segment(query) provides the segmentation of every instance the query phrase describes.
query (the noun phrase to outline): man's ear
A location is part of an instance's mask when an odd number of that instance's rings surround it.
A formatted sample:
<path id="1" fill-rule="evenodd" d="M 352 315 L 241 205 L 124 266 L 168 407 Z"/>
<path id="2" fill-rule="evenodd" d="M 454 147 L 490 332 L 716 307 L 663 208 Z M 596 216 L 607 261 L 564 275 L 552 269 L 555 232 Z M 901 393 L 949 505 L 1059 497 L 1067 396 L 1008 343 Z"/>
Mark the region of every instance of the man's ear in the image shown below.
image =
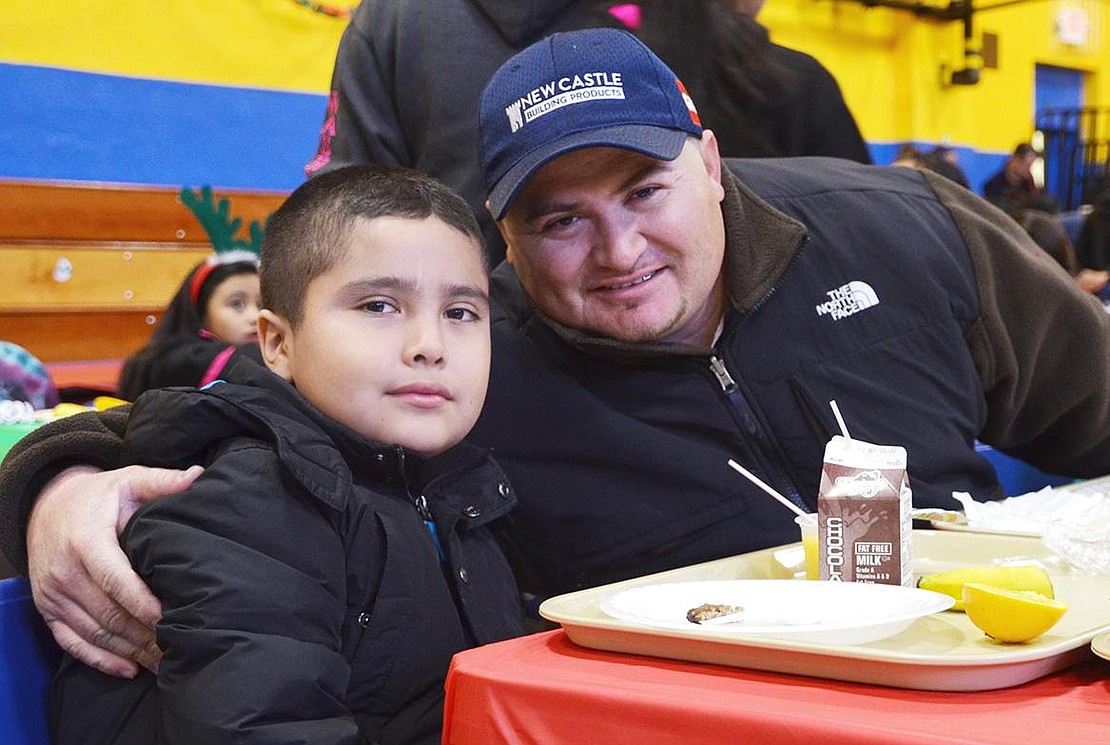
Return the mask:
<path id="1" fill-rule="evenodd" d="M 514 265 L 514 252 L 504 225 L 504 219 L 496 221 L 495 224 L 506 245 L 506 259 L 510 265 Z M 485 203 L 486 210 L 492 215 L 492 210 L 488 199 Z"/>
<path id="2" fill-rule="evenodd" d="M 258 334 L 262 357 L 269 369 L 289 382 L 293 382 L 294 340 L 291 325 L 287 319 L 264 308 L 258 315 Z"/>
<path id="3" fill-rule="evenodd" d="M 715 134 L 710 129 L 704 129 L 702 135 L 700 146 L 703 162 L 711 179 L 716 183 L 720 193 L 718 201 L 724 200 L 724 191 L 721 185 L 722 171 L 722 162 Z"/>
<path id="4" fill-rule="evenodd" d="M 502 222 L 495 223 L 496 224 L 506 246 L 505 260 L 511 265 L 515 267 L 515 250 L 504 227 Z"/>

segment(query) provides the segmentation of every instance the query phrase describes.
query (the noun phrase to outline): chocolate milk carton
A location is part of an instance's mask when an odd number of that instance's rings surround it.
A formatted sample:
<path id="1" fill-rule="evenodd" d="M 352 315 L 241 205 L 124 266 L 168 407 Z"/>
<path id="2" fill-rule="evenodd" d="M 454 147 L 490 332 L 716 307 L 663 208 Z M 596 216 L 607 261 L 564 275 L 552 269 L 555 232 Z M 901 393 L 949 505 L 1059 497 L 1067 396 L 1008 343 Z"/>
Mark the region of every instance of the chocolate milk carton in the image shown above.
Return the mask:
<path id="1" fill-rule="evenodd" d="M 836 435 L 826 446 L 818 499 L 820 574 L 822 580 L 865 582 L 913 586 L 911 493 L 906 472 L 907 456 L 903 447 L 877 445 Z"/>

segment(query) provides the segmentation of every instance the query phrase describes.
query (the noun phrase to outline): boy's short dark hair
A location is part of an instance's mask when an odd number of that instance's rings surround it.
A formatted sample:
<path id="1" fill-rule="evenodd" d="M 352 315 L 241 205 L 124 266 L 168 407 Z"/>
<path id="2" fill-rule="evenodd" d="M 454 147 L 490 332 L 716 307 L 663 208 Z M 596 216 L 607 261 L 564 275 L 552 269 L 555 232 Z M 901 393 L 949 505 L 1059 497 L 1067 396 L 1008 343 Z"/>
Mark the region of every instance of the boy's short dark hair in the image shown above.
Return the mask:
<path id="1" fill-rule="evenodd" d="M 267 223 L 261 251 L 260 281 L 263 306 L 287 319 L 294 327 L 300 322 L 307 289 L 312 280 L 326 272 L 342 259 L 348 249 L 348 238 L 356 221 L 390 217 L 419 220 L 434 216 L 474 240 L 484 268 L 488 271 L 477 222 L 468 204 L 451 189 L 427 175 L 407 168 L 377 165 L 355 165 L 334 170 L 312 178 L 297 188 L 273 214 Z"/>

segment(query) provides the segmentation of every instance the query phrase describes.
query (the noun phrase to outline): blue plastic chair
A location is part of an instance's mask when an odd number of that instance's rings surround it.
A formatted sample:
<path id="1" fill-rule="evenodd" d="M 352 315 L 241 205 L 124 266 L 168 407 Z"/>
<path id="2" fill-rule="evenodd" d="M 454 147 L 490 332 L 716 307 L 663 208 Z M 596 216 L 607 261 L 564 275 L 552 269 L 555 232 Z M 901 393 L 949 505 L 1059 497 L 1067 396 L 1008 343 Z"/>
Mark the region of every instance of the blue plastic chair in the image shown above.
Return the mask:
<path id="1" fill-rule="evenodd" d="M 1029 464 L 1005 454 L 983 443 L 976 443 L 976 451 L 993 466 L 1006 496 L 1017 496 L 1038 490 L 1046 486 L 1057 486 L 1070 483 L 1075 479 L 1051 474 L 1042 471 Z"/>
<path id="2" fill-rule="evenodd" d="M 1060 214 L 1060 221 L 1062 226 L 1067 234 L 1070 241 L 1074 244 L 1077 242 L 1084 223 L 1088 215 L 1078 211 L 1071 212 L 1064 212 Z"/>
<path id="3" fill-rule="evenodd" d="M 48 745 L 50 741 L 48 714 L 48 696 L 50 683 L 60 661 L 61 652 L 33 605 L 29 584 L 22 577 L 0 581 L 0 743 L 7 745 Z"/>

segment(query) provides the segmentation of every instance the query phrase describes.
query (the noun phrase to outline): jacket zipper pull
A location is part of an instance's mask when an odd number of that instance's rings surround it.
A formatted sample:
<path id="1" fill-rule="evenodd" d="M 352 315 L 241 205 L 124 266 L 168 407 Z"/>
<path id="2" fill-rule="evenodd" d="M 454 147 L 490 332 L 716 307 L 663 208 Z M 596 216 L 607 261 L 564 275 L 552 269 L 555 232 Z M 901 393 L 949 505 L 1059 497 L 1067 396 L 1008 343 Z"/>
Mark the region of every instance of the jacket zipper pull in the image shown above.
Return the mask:
<path id="1" fill-rule="evenodd" d="M 424 495 L 412 496 L 406 470 L 405 457 L 405 450 L 400 446 L 394 446 L 405 491 L 412 501 L 415 509 L 422 520 L 435 546 L 440 562 L 446 562 L 447 557 L 441 542 L 436 525 L 427 505 L 427 501 Z"/>
<path id="2" fill-rule="evenodd" d="M 736 390 L 737 386 L 724 364 L 716 355 L 712 355 L 709 360 L 710 369 L 724 392 L 729 393 Z"/>
<path id="3" fill-rule="evenodd" d="M 435 522 L 427 506 L 426 497 L 422 494 L 414 498 L 414 504 L 428 531 L 436 548 L 440 561 L 444 562 L 447 558 L 441 542 Z"/>

